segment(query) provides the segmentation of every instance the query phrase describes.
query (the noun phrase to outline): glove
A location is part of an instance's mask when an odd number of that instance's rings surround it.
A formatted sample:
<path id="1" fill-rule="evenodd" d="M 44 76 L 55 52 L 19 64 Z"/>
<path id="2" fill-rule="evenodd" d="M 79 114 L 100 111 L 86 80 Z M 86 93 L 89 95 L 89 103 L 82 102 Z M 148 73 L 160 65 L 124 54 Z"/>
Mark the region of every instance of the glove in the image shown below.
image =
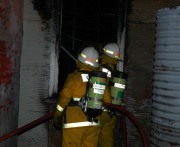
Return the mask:
<path id="1" fill-rule="evenodd" d="M 63 112 L 61 112 L 57 110 L 56 110 L 54 115 L 53 122 L 55 128 L 59 130 L 63 129 L 62 128 L 62 124 Z"/>

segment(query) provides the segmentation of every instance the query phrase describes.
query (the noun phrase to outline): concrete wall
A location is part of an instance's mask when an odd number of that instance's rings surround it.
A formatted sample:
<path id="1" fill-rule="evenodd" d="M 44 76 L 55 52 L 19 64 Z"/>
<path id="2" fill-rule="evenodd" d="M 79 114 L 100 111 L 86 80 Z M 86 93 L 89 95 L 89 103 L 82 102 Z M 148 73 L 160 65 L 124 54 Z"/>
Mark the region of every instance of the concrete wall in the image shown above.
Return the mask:
<path id="1" fill-rule="evenodd" d="M 19 96 L 19 88 L 20 84 L 19 80 L 20 68 L 20 60 L 22 41 L 22 0 L 4 0 L 0 2 L 0 136 L 4 135 L 9 132 L 15 130 L 17 127 L 18 116 Z M 5 147 L 5 146 L 12 147 L 10 146 L 15 147 L 17 141 L 15 137 L 11 139 L 4 142 L 0 143 L 0 146 Z"/>

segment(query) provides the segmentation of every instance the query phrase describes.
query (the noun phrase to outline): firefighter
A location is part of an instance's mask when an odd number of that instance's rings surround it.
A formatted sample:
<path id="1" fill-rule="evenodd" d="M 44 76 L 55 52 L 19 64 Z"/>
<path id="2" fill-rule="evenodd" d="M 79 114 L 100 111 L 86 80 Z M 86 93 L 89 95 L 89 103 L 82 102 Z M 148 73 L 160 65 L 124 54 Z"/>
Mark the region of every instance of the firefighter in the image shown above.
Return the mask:
<path id="1" fill-rule="evenodd" d="M 101 79 L 102 84 L 104 81 L 104 85 L 92 84 L 94 85 L 87 86 L 91 75 L 92 71 L 94 71 L 94 73 L 98 72 L 99 64 L 99 54 L 97 50 L 93 47 L 85 47 L 78 56 L 76 63 L 77 69 L 73 73 L 69 74 L 63 87 L 60 93 L 57 105 L 54 116 L 54 125 L 59 128 L 61 127 L 61 122 L 63 118 L 62 137 L 62 147 L 96 147 L 98 142 L 98 138 L 100 130 L 100 123 L 96 117 L 101 113 L 102 109 L 100 105 L 102 105 L 102 100 L 99 100 L 98 106 L 91 101 L 103 97 L 107 94 L 109 98 L 109 93 L 107 92 L 104 93 L 106 82 L 106 77 L 99 78 L 94 78 L 91 82 L 95 79 Z M 90 97 L 93 95 L 97 95 L 100 97 L 87 100 L 87 96 Z M 93 94 L 92 91 L 99 93 L 97 94 Z M 97 89 L 92 90 L 95 86 Z M 94 111 L 88 111 L 90 110 L 96 110 Z M 94 75 L 91 76 L 93 78 Z"/>
<path id="2" fill-rule="evenodd" d="M 114 146 L 113 139 L 114 130 L 116 123 L 116 117 L 114 114 L 114 112 L 107 109 L 104 109 L 100 117 L 101 124 L 101 128 L 100 133 L 98 144 L 99 147 L 112 147 Z M 120 54 L 118 45 L 115 43 L 107 43 L 103 48 L 103 53 L 100 60 L 101 61 L 100 70 L 107 73 L 108 78 L 107 85 L 109 85 L 109 81 L 110 81 L 112 77 L 112 73 L 116 70 L 118 69 L 116 68 L 117 64 L 120 59 Z"/>

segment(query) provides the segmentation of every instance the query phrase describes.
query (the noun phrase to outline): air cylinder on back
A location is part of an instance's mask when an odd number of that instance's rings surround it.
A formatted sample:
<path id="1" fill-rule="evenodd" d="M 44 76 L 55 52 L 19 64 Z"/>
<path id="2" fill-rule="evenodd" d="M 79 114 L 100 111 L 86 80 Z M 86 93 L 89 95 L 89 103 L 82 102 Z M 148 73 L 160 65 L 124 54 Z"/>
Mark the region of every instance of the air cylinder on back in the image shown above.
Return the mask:
<path id="1" fill-rule="evenodd" d="M 116 71 L 112 73 L 112 78 L 110 82 L 110 89 L 112 101 L 113 104 L 120 105 L 122 104 L 122 99 L 124 95 L 124 93 L 126 86 L 128 74 L 124 72 Z"/>
<path id="2" fill-rule="evenodd" d="M 107 74 L 103 72 L 99 71 L 94 71 L 90 73 L 89 83 L 87 91 L 87 99 L 88 97 L 87 104 L 87 114 L 88 116 L 91 120 L 95 118 L 99 115 L 101 114 L 102 110 L 103 101 L 104 93 L 106 82 Z"/>

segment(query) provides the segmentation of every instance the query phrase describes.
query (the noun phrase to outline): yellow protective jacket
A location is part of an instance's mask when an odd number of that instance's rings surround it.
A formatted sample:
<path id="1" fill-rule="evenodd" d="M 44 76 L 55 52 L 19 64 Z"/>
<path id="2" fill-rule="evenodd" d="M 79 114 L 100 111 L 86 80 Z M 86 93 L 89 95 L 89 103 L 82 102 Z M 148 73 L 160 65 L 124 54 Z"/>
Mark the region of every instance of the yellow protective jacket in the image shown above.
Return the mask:
<path id="1" fill-rule="evenodd" d="M 87 83 L 82 81 L 82 77 L 81 76 L 82 72 L 76 70 L 76 71 L 72 72 L 74 73 L 69 74 L 67 78 L 63 88 L 61 92 L 60 93 L 59 100 L 58 104 L 63 108 L 65 108 L 69 103 L 71 99 L 71 98 L 75 97 L 78 98 L 82 98 L 86 93 L 86 85 Z"/>
<path id="2" fill-rule="evenodd" d="M 81 70 L 77 70 L 70 74 L 68 76 L 62 90 L 61 90 L 58 102 L 58 105 L 64 109 L 68 106 L 69 107 L 68 105 L 72 97 L 73 98 L 83 98 L 81 97 L 85 96 L 86 92 L 86 88 L 87 82 L 83 82 L 81 74 L 83 74 L 84 73 L 80 71 L 91 71 L 88 69 L 79 69 Z M 105 102 L 109 102 L 110 104 L 111 100 L 110 97 L 110 93 L 108 89 L 106 88 L 108 87 L 106 87 L 104 95 L 104 100 Z M 76 120 L 72 120 L 74 121 L 70 121 L 72 122 L 76 122 Z"/>
<path id="3" fill-rule="evenodd" d="M 69 126 L 70 126 L 74 124 L 81 124 L 81 122 L 88 122 L 86 116 L 79 106 L 68 106 L 69 102 L 70 102 L 71 98 L 82 98 L 86 93 L 86 82 L 83 82 L 81 75 L 82 74 L 81 70 L 89 70 L 84 68 L 83 69 L 74 71 L 73 73 L 69 74 L 63 88 L 60 93 L 58 104 L 61 107 L 65 109 L 65 121 L 66 121 L 64 125 L 68 126 L 69 123 Z M 88 126 L 69 127 L 64 128 L 62 132 L 62 147 L 76 147 L 97 147 L 99 134 L 100 130 L 100 126 L 98 125 L 90 125 Z M 108 99 L 110 98 L 110 94 L 109 92 L 105 90 L 105 93 L 106 101 L 110 101 Z"/>

